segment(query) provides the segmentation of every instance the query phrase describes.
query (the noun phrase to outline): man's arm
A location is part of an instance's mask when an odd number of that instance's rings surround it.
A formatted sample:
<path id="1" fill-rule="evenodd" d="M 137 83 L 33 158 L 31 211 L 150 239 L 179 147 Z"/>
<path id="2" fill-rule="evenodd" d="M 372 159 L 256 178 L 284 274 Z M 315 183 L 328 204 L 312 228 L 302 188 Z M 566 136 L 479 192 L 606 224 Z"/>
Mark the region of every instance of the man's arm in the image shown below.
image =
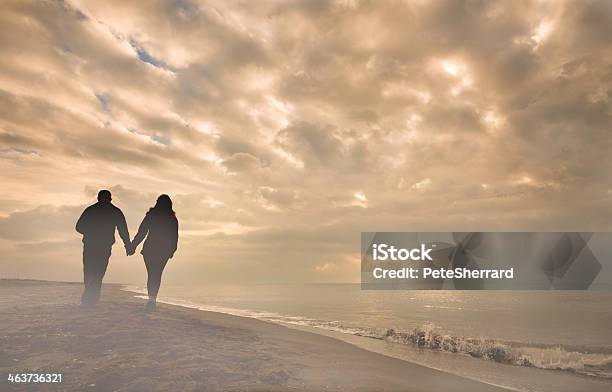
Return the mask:
<path id="1" fill-rule="evenodd" d="M 120 236 L 123 241 L 126 248 L 127 249 L 128 249 L 131 243 L 128 229 L 125 217 L 121 210 L 118 209 L 118 221 L 116 225 L 118 231 Z"/>
<path id="2" fill-rule="evenodd" d="M 76 224 L 75 229 L 77 232 L 83 235 L 87 232 L 89 207 L 83 211 Z"/>

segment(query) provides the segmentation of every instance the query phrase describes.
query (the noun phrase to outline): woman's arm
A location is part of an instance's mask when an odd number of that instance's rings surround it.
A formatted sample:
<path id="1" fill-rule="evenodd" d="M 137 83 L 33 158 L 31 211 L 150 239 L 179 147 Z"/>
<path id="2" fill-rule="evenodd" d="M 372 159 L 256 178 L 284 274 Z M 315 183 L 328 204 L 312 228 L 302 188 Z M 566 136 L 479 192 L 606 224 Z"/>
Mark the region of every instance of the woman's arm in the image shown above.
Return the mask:
<path id="1" fill-rule="evenodd" d="M 177 249 L 178 241 L 178 221 L 176 217 L 172 220 L 173 225 L 172 230 L 170 235 L 172 236 L 172 241 L 171 243 L 173 246 L 171 250 L 171 254 L 170 257 L 174 257 L 173 256 Z"/>
<path id="2" fill-rule="evenodd" d="M 134 249 L 144 240 L 148 233 L 149 229 L 149 214 L 147 213 L 142 221 L 140 225 L 137 233 L 132 242 L 132 249 Z"/>

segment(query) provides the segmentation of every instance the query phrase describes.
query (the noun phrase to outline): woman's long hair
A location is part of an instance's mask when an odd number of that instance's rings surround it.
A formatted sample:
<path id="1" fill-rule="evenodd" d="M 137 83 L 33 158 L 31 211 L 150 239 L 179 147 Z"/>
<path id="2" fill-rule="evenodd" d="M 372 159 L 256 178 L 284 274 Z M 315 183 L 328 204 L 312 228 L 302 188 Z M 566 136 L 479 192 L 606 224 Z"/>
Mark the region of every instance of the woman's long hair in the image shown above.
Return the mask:
<path id="1" fill-rule="evenodd" d="M 173 215 L 175 214 L 172 208 L 172 201 L 168 195 L 164 194 L 163 194 L 158 197 L 155 206 L 151 209 L 158 212 L 168 213 L 167 214 Z"/>

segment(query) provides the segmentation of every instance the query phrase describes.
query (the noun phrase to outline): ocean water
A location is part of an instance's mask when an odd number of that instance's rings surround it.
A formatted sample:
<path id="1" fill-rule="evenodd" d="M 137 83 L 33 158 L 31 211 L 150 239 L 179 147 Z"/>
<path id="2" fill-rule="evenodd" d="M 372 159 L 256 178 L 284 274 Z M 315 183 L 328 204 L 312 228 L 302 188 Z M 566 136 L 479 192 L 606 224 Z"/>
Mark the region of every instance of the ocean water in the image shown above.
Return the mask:
<path id="1" fill-rule="evenodd" d="M 336 337 L 367 349 L 494 384 L 527 391 L 568 390 L 612 390 L 612 291 L 365 291 L 357 284 L 293 284 L 289 285 L 239 285 L 163 286 L 159 300 L 163 302 L 263 320 Z M 125 287 L 137 293 L 144 293 L 141 287 Z"/>

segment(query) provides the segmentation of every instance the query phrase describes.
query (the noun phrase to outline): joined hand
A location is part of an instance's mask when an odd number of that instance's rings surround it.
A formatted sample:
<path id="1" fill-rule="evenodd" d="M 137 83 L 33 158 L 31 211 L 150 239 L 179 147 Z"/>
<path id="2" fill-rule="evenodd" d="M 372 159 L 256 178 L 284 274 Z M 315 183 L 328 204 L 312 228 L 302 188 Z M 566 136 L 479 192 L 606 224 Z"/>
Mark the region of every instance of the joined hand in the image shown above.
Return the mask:
<path id="1" fill-rule="evenodd" d="M 135 253 L 135 247 L 130 243 L 125 245 L 126 255 L 129 256 L 134 255 Z"/>

